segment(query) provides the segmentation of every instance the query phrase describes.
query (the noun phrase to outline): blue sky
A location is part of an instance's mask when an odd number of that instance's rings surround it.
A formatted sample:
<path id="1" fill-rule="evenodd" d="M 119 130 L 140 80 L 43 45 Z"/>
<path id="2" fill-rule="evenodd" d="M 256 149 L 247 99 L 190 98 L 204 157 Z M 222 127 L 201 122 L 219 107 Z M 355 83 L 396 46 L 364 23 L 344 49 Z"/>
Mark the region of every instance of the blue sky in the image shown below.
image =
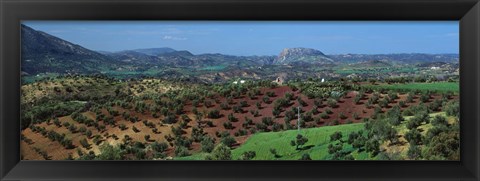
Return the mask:
<path id="1" fill-rule="evenodd" d="M 459 26 L 458 21 L 375 21 L 266 21 L 24 21 L 23 24 L 93 50 L 114 51 L 143 48 L 169 47 L 179 50 L 187 50 L 195 54 L 208 53 L 218 53 L 234 55 L 277 55 L 283 48 L 302 47 L 318 49 L 326 54 L 335 54 L 354 53 L 369 54 L 392 53 L 459 53 Z"/>

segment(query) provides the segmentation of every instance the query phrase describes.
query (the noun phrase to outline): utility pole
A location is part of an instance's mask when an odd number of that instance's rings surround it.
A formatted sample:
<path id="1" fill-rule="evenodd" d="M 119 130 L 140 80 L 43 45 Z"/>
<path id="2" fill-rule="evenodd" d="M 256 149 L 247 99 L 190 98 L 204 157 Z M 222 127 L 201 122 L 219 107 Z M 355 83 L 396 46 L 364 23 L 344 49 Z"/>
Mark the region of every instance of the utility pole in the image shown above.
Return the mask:
<path id="1" fill-rule="evenodd" d="M 298 115 L 297 118 L 298 116 L 297 123 L 298 134 L 300 134 L 300 106 L 297 107 L 298 113 Z"/>

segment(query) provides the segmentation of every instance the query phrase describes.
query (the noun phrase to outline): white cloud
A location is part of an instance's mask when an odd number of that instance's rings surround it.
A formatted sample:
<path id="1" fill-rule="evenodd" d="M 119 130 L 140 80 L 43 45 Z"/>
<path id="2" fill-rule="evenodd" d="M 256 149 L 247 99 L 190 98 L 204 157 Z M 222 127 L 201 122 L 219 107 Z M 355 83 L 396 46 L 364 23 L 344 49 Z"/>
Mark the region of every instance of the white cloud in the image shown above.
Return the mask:
<path id="1" fill-rule="evenodd" d="M 185 40 L 188 38 L 183 37 L 179 37 L 168 35 L 166 35 L 161 38 L 164 40 Z"/>

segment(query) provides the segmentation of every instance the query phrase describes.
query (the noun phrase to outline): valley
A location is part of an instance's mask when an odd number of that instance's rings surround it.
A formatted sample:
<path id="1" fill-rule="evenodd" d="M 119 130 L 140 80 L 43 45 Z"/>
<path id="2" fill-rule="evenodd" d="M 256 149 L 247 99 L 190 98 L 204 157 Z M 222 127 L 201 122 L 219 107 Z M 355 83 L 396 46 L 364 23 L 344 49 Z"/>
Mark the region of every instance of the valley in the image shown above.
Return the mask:
<path id="1" fill-rule="evenodd" d="M 94 51 L 22 25 L 22 69 L 21 102 L 21 155 L 23 160 L 443 160 L 459 160 L 459 63 L 458 54 L 355 54 L 327 55 L 318 50 L 307 48 L 284 48 L 278 55 L 246 56 L 225 55 L 217 53 L 193 54 L 188 51 L 168 48 L 135 49 L 116 52 Z"/>

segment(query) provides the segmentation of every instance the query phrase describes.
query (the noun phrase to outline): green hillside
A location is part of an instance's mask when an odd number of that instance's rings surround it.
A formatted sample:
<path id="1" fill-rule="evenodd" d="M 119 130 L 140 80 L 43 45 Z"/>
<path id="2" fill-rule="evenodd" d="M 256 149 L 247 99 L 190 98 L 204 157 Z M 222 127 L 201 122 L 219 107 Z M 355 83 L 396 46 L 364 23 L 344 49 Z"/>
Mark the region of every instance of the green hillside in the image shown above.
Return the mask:
<path id="1" fill-rule="evenodd" d="M 330 135 L 337 131 L 341 131 L 343 135 L 343 140 L 347 139 L 349 133 L 360 130 L 364 128 L 364 123 L 357 123 L 355 124 L 350 124 L 334 126 L 328 126 L 316 128 L 301 129 L 301 134 L 308 138 L 308 142 L 303 146 L 304 150 L 296 150 L 295 147 L 290 145 L 291 140 L 294 140 L 298 133 L 297 130 L 291 130 L 279 132 L 274 132 L 258 133 L 252 136 L 243 144 L 238 148 L 232 150 L 232 156 L 234 160 L 238 160 L 245 151 L 256 151 L 256 156 L 253 160 L 299 160 L 303 154 L 308 153 L 313 160 L 322 160 L 329 159 L 328 148 L 327 148 L 330 141 Z M 179 160 L 204 160 L 204 157 L 208 154 L 202 153 L 198 153 L 187 157 L 175 158 Z M 362 160 L 370 158 L 368 153 L 364 152 L 358 153 L 355 150 L 352 154 L 355 159 Z M 277 150 L 277 159 L 270 151 L 272 148 Z M 347 150 L 352 150 L 351 145 L 345 144 L 344 149 Z"/>

